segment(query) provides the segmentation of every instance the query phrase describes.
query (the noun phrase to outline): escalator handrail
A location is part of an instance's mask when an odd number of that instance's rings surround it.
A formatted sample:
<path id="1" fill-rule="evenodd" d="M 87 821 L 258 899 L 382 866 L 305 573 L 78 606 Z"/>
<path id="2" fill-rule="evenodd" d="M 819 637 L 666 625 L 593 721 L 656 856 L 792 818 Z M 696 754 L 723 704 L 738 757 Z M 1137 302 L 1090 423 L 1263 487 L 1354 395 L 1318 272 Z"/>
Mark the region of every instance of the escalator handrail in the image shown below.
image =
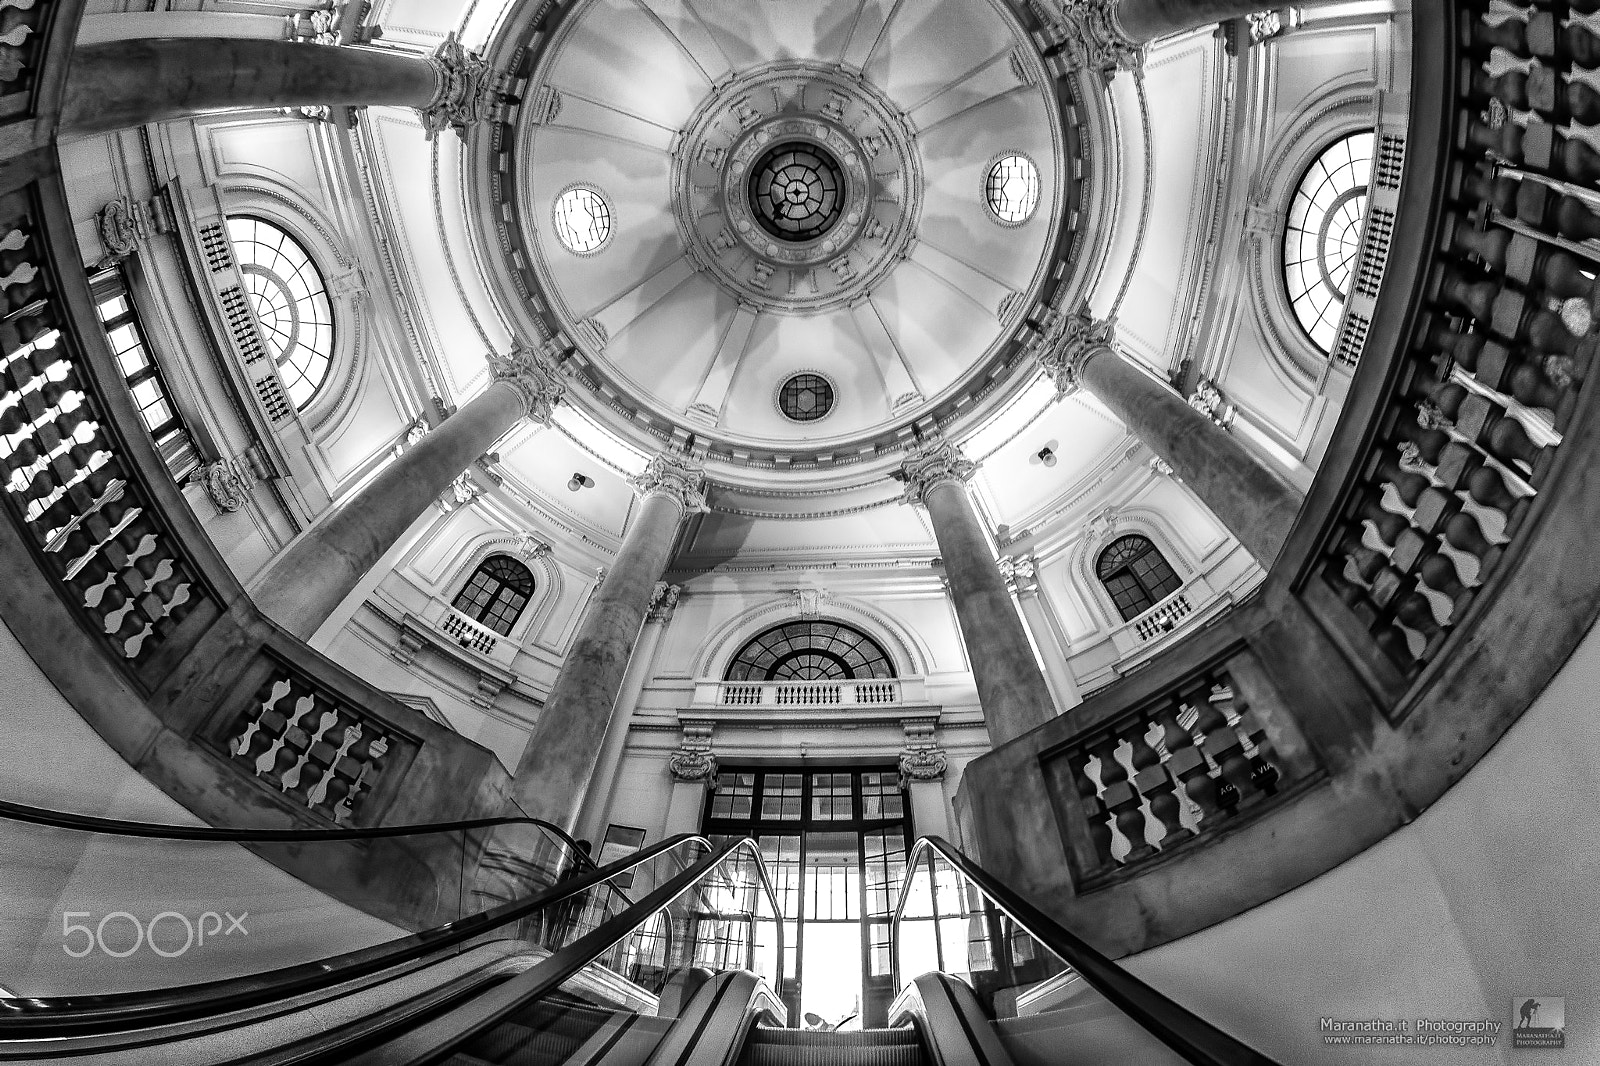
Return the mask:
<path id="1" fill-rule="evenodd" d="M 523 815 L 420 824 L 326 829 L 272 829 L 226 828 L 201 825 L 194 826 L 115 819 L 50 810 L 0 799 L 0 817 L 63 829 L 119 836 L 243 843 L 281 843 L 351 840 L 449 833 L 520 824 L 534 825 L 555 836 L 586 868 L 595 869 L 595 862 L 563 828 L 547 821 Z"/>
<path id="2" fill-rule="evenodd" d="M 910 852 L 891 930 L 891 953 L 896 987 L 901 987 L 899 944 L 902 918 L 919 860 L 929 851 L 935 851 L 987 896 L 990 902 L 1028 934 L 1067 963 L 1082 978 L 1112 1004 L 1194 1066 L 1281 1066 L 1154 989 L 1027 901 L 937 835 L 920 837 Z"/>
<path id="3" fill-rule="evenodd" d="M 360 1051 L 346 1046 L 317 1052 L 312 1061 L 337 1061 L 345 1066 L 386 1066 L 399 1062 L 417 1064 L 442 1062 L 467 1042 L 506 1021 L 589 966 L 644 923 L 694 887 L 738 849 L 748 851 L 773 910 L 773 922 L 777 937 L 777 964 L 780 975 L 784 964 L 783 913 L 765 871 L 758 847 L 750 837 L 728 841 L 628 909 L 521 974 L 418 1026 L 410 1017 L 362 1033 Z"/>
<path id="4" fill-rule="evenodd" d="M 128 1029 L 154 1027 L 202 1017 L 211 1017 L 276 1002 L 285 1002 L 393 968 L 440 957 L 469 940 L 522 919 L 548 905 L 577 894 L 651 860 L 665 852 L 694 842 L 711 849 L 705 838 L 692 834 L 678 834 L 599 869 L 595 868 L 534 895 L 383 944 L 257 974 L 183 986 L 101 996 L 11 999 L 5 1002 L 17 1012 L 0 1014 L 0 1039 L 32 1039 L 85 1037 Z"/>

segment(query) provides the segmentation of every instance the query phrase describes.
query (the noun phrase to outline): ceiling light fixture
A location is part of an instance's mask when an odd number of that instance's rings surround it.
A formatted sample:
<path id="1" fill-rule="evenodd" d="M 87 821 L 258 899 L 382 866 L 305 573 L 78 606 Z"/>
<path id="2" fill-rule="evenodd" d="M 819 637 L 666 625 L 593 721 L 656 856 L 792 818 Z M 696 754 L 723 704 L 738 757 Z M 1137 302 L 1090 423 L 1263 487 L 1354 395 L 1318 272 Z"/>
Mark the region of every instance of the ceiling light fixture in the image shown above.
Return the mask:
<path id="1" fill-rule="evenodd" d="M 567 488 L 571 491 L 576 492 L 584 488 L 590 488 L 594 487 L 596 483 L 592 478 L 585 475 L 580 472 L 574 472 L 567 484 Z"/>
<path id="2" fill-rule="evenodd" d="M 1045 467 L 1054 467 L 1058 460 L 1053 448 L 1046 446 L 1037 453 L 1036 457 Z"/>

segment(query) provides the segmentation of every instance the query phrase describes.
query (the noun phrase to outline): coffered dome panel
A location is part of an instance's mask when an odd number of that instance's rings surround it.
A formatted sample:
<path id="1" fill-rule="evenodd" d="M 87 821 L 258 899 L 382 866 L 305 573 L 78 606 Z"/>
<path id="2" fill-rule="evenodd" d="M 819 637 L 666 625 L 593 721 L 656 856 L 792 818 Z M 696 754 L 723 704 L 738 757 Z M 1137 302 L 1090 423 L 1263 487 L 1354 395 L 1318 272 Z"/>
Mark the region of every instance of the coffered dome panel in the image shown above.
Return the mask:
<path id="1" fill-rule="evenodd" d="M 562 110 L 570 103 L 593 102 L 671 131 L 681 125 L 721 71 L 704 69 L 694 54 L 682 47 L 672 29 L 684 29 L 684 19 L 675 20 L 676 27 L 663 22 L 640 4 L 608 3 L 604 19 L 580 18 L 572 21 L 562 43 L 561 62 L 550 69 L 545 81 L 560 94 Z"/>

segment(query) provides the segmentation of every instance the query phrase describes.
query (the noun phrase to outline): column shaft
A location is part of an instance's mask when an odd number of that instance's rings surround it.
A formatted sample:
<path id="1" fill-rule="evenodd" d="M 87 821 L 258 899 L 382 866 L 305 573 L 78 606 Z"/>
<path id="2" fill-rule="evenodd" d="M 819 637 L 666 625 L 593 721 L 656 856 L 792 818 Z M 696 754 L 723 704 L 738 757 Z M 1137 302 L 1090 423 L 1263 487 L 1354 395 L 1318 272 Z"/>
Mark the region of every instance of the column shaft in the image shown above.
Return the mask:
<path id="1" fill-rule="evenodd" d="M 1037 589 L 1019 591 L 1017 596 L 1025 621 L 1033 635 L 1034 640 L 1056 699 L 1057 708 L 1063 712 L 1083 702 L 1070 667 L 1066 661 L 1068 646 L 1048 615 L 1040 593 Z"/>
<path id="2" fill-rule="evenodd" d="M 1304 499 L 1302 494 L 1242 444 L 1170 390 L 1104 346 L 1088 352 L 1078 370 L 1078 380 L 1159 456 L 1263 566 L 1269 566 L 1281 550 Z"/>
<path id="3" fill-rule="evenodd" d="M 105 132 L 212 112 L 251 108 L 359 105 L 429 106 L 439 87 L 434 66 L 423 56 L 371 48 L 323 46 L 292 41 L 208 37 L 147 39 L 91 45 L 75 50 L 61 115 L 61 133 L 66 136 Z"/>
<path id="4" fill-rule="evenodd" d="M 509 382 L 498 381 L 389 464 L 360 491 L 340 503 L 331 514 L 292 545 L 254 584 L 255 603 L 270 617 L 300 638 L 308 639 L 358 585 L 368 571 L 465 469 L 487 450 L 527 412 L 527 399 Z"/>
<path id="5" fill-rule="evenodd" d="M 628 739 L 629 727 L 644 686 L 650 678 L 656 651 L 665 626 L 665 621 L 652 619 L 647 621 L 634 649 L 586 798 L 584 816 L 577 831 L 578 836 L 593 841 L 597 855 L 606 828 L 618 771 Z"/>
<path id="6" fill-rule="evenodd" d="M 926 490 L 925 502 L 934 529 L 987 727 L 993 744 L 1001 745 L 1050 720 L 1055 714 L 1054 701 L 1032 649 L 1028 636 L 963 484 L 947 479 Z"/>
<path id="7" fill-rule="evenodd" d="M 1144 44 L 1161 37 L 1214 24 L 1264 10 L 1271 5 L 1264 5 L 1258 0 L 1119 0 L 1116 7 L 1116 20 L 1123 32 L 1135 43 Z"/>
<path id="8" fill-rule="evenodd" d="M 626 668 L 648 610 L 654 586 L 664 570 L 685 510 L 682 501 L 668 494 L 648 493 L 593 601 L 589 605 L 516 770 L 512 793 L 523 811 L 569 828 L 574 826 L 616 704 Z"/>

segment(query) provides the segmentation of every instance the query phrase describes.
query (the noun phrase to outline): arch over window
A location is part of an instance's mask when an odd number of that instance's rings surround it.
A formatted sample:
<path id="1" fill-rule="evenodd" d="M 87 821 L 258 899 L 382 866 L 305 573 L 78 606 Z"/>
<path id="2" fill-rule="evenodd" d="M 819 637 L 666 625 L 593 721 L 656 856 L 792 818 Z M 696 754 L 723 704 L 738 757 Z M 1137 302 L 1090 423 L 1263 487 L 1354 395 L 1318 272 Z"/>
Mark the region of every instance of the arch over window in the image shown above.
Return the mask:
<path id="1" fill-rule="evenodd" d="M 890 678 L 895 676 L 893 664 L 881 647 L 871 638 L 850 626 L 830 621 L 795 621 L 768 629 L 751 640 L 734 656 L 727 669 L 724 681 L 769 681 L 840 680 Z"/>
<path id="2" fill-rule="evenodd" d="M 501 635 L 508 635 L 533 595 L 535 584 L 532 574 L 524 564 L 506 555 L 491 555 L 480 564 L 452 605 L 458 611 Z"/>
<path id="3" fill-rule="evenodd" d="M 227 217 L 227 227 L 248 296 L 261 327 L 263 340 L 274 359 L 285 389 L 298 410 L 310 403 L 329 372 L 334 348 L 334 328 L 332 310 L 323 276 L 305 248 L 285 230 L 265 219 L 245 215 Z"/>
<path id="4" fill-rule="evenodd" d="M 1096 568 L 1097 575 L 1113 599 L 1123 620 L 1129 621 L 1148 610 L 1180 588 L 1182 583 L 1173 569 L 1153 543 L 1143 535 L 1128 535 L 1117 539 L 1104 549 L 1099 557 Z"/>
<path id="5" fill-rule="evenodd" d="M 1301 179 L 1289 207 L 1283 247 L 1284 277 L 1288 296 L 1297 319 L 1312 341 L 1326 353 L 1332 350 L 1354 270 L 1367 210 L 1369 185 L 1376 136 L 1370 130 L 1348 135 L 1331 144 L 1313 161 Z"/>

